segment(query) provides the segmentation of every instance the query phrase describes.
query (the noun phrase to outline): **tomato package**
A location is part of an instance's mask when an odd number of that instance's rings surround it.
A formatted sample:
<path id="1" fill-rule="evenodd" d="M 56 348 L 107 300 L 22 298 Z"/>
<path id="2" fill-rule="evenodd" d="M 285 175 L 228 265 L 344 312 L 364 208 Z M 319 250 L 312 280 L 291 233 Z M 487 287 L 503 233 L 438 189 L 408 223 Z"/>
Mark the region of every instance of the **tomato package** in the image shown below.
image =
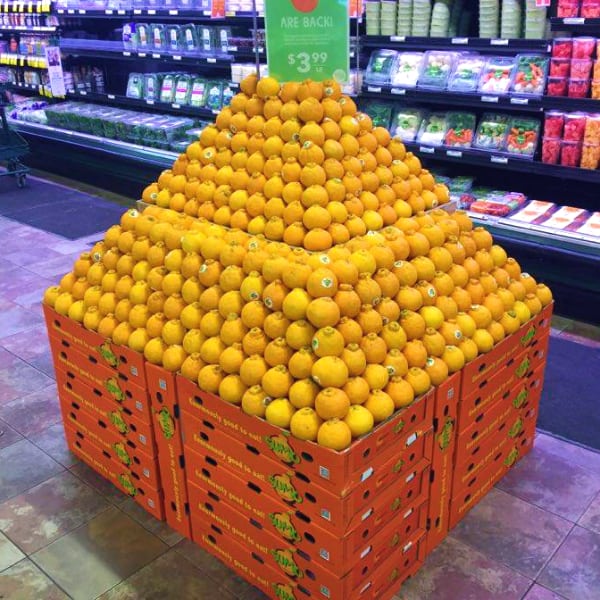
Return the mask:
<path id="1" fill-rule="evenodd" d="M 576 59 L 591 58 L 594 52 L 596 44 L 596 38 L 590 37 L 579 37 L 573 39 L 573 44 L 572 57 Z"/>

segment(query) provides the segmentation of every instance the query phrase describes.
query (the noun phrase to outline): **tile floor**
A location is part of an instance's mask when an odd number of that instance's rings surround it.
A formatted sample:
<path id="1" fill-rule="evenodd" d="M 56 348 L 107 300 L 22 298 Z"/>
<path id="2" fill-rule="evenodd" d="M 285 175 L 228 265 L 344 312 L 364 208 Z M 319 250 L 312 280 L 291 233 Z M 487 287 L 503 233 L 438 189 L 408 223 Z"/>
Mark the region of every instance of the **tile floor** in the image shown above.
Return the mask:
<path id="1" fill-rule="evenodd" d="M 51 360 L 39 300 L 45 287 L 71 266 L 74 257 L 100 236 L 71 241 L 0 217 L 2 253 L 0 260 L 0 496 L 0 600 L 95 599 L 257 599 L 263 596 L 194 544 L 186 540 L 155 519 L 72 456 L 65 446 Z M 535 448 L 468 516 L 428 559 L 423 569 L 397 595 L 404 600 L 600 600 L 600 455 L 540 433 Z M 590 345 L 600 346 L 600 329 L 556 317 L 552 333 Z"/>

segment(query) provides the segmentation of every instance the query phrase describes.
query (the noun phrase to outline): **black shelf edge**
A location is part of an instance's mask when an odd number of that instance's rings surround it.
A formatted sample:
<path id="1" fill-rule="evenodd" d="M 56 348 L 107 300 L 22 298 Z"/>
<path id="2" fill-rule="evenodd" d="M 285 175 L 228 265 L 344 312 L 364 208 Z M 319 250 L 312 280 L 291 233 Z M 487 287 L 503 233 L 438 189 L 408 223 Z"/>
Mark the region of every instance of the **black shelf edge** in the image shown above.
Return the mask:
<path id="1" fill-rule="evenodd" d="M 86 92 L 77 91 L 67 93 L 65 98 L 99 103 L 108 105 L 150 110 L 154 112 L 180 115 L 203 119 L 213 119 L 221 111 L 205 108 L 200 108 L 174 103 L 166 103 L 157 101 L 139 100 L 120 95 L 104 93 Z"/>
<path id="2" fill-rule="evenodd" d="M 87 149 L 95 150 L 119 157 L 142 162 L 146 164 L 163 168 L 169 168 L 177 157 L 178 153 L 139 146 L 134 144 L 100 137 L 92 135 L 24 121 L 10 120 L 11 127 L 20 133 L 64 143 Z"/>
<path id="3" fill-rule="evenodd" d="M 552 109 L 569 111 L 600 112 L 600 99 L 584 98 L 554 97 L 556 96 L 544 96 L 542 102 L 545 109 Z"/>
<path id="4" fill-rule="evenodd" d="M 574 181 L 600 184 L 600 171 L 546 164 L 541 162 L 528 159 L 514 158 L 505 154 L 497 154 L 481 150 L 461 148 L 451 148 L 443 146 L 432 146 L 415 142 L 404 142 L 406 148 L 415 153 L 422 159 L 428 158 L 448 162 L 459 162 L 463 164 L 503 169 L 507 171 L 530 173 Z"/>
<path id="5" fill-rule="evenodd" d="M 514 54 L 520 52 L 529 52 L 533 51 L 547 53 L 550 49 L 550 41 L 543 39 L 532 40 L 526 39 L 500 39 L 465 37 L 439 38 L 404 36 L 369 36 L 363 35 L 360 40 L 361 45 L 366 48 L 387 48 L 401 50 L 410 50 L 453 49 L 458 51 L 465 48 L 475 49 L 492 53 L 507 53 Z"/>
<path id="6" fill-rule="evenodd" d="M 68 55 L 101 58 L 115 60 L 146 60 L 166 62 L 170 63 L 196 67 L 203 67 L 217 69 L 224 69 L 230 67 L 234 62 L 241 61 L 250 61 L 254 62 L 254 52 L 238 52 L 226 55 L 214 56 L 193 56 L 182 54 L 150 51 L 142 52 L 135 50 L 102 49 L 82 48 L 61 45 L 61 50 L 63 54 Z M 260 56 L 266 58 L 266 53 L 260 52 Z"/>
<path id="7" fill-rule="evenodd" d="M 577 33 L 585 33 L 589 34 L 596 33 L 600 33 L 600 18 L 587 18 L 579 17 L 559 18 L 555 17 L 551 19 L 551 31 L 569 31 Z"/>
<path id="8" fill-rule="evenodd" d="M 449 104 L 463 106 L 487 108 L 491 110 L 496 108 L 525 112 L 541 112 L 543 108 L 543 100 L 539 97 L 525 97 L 491 94 L 450 92 L 438 90 L 430 90 L 415 88 L 400 88 L 392 86 L 379 86 L 371 84 L 364 84 L 358 97 L 392 100 L 406 99 L 416 102 L 446 105 Z"/>

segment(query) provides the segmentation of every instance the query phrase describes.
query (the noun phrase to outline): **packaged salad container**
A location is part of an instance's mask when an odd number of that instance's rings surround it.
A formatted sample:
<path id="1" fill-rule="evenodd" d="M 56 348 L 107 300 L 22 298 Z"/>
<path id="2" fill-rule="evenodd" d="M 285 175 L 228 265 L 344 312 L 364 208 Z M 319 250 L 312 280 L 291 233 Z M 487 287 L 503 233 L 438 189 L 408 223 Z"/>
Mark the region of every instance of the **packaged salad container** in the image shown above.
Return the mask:
<path id="1" fill-rule="evenodd" d="M 366 83 L 381 84 L 385 84 L 390 83 L 392 73 L 396 64 L 397 52 L 393 50 L 382 49 L 373 51 L 370 57 L 365 76 Z"/>
<path id="2" fill-rule="evenodd" d="M 418 85 L 420 87 L 432 89 L 445 89 L 457 59 L 457 53 L 445 51 L 427 51 L 422 64 Z"/>
<path id="3" fill-rule="evenodd" d="M 137 50 L 140 51 L 149 50 L 152 45 L 152 35 L 151 26 L 146 23 L 136 23 L 135 26 L 136 30 L 137 46 Z"/>
<path id="4" fill-rule="evenodd" d="M 475 134 L 476 120 L 476 115 L 472 113 L 458 112 L 449 112 L 447 116 L 447 129 L 445 134 L 444 145 L 452 147 L 468 148 L 472 145 Z"/>
<path id="5" fill-rule="evenodd" d="M 478 90 L 483 93 L 502 94 L 506 94 L 510 88 L 515 61 L 513 57 L 489 57 L 480 79 Z"/>
<path id="6" fill-rule="evenodd" d="M 363 108 L 364 112 L 371 118 L 374 126 L 381 126 L 387 128 L 389 127 L 393 109 L 392 104 L 383 102 L 370 102 L 365 106 Z"/>
<path id="7" fill-rule="evenodd" d="M 512 117 L 509 122 L 509 126 L 504 149 L 508 153 L 516 156 L 529 158 L 533 157 L 537 146 L 539 134 L 540 124 L 539 120 L 530 118 L 518 117 Z"/>
<path id="8" fill-rule="evenodd" d="M 479 149 L 492 150 L 499 150 L 503 149 L 508 131 L 508 126 L 509 118 L 507 114 L 485 113 L 480 121 L 476 133 L 474 146 Z"/>
<path id="9" fill-rule="evenodd" d="M 486 62 L 485 58 L 476 54 L 465 54 L 458 57 L 456 64 L 450 78 L 448 85 L 448 91 L 467 92 L 476 91 L 478 86 L 481 75 Z"/>
<path id="10" fill-rule="evenodd" d="M 417 85 L 424 57 L 424 53 L 420 52 L 403 52 L 398 54 L 391 76 L 391 86 L 413 88 Z"/>
<path id="11" fill-rule="evenodd" d="M 418 133 L 425 114 L 425 110 L 408 108 L 406 109 L 399 109 L 395 114 L 392 121 L 391 131 L 392 135 L 400 137 L 403 141 L 412 142 L 416 139 Z"/>
<path id="12" fill-rule="evenodd" d="M 549 61 L 547 57 L 536 55 L 525 55 L 523 54 L 516 57 L 516 65 L 514 71 L 510 90 L 516 94 L 541 96 L 544 91 Z"/>
<path id="13" fill-rule="evenodd" d="M 199 108 L 204 107 L 206 103 L 206 99 L 207 81 L 200 77 L 195 77 L 192 83 L 190 97 L 190 105 L 194 107 Z"/>
<path id="14" fill-rule="evenodd" d="M 436 113 L 431 113 L 424 118 L 418 133 L 417 140 L 420 143 L 432 146 L 439 146 L 443 144 L 447 128 L 447 117 L 446 113 L 440 112 L 434 112 Z"/>

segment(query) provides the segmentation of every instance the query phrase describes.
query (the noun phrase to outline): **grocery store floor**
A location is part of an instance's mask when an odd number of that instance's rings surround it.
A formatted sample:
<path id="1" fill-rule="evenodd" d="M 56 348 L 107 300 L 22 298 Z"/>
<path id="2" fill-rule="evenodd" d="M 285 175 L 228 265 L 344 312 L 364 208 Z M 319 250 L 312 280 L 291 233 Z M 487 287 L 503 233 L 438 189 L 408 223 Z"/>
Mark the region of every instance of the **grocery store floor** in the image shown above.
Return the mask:
<path id="1" fill-rule="evenodd" d="M 72 241 L 0 217 L 0 521 L 0 599 L 40 600 L 65 598 L 142 599 L 252 599 L 264 597 L 199 548 L 147 514 L 69 453 L 64 440 L 50 354 L 40 304 L 43 290 L 71 268 L 75 256 L 101 236 L 97 235 Z M 534 450 L 481 502 L 428 559 L 422 570 L 402 588 L 397 597 L 408 600 L 508 600 L 525 598 L 529 600 L 598 600 L 600 596 L 600 454 L 539 433 Z M 552 334 L 600 348 L 600 329 L 555 317 Z"/>

